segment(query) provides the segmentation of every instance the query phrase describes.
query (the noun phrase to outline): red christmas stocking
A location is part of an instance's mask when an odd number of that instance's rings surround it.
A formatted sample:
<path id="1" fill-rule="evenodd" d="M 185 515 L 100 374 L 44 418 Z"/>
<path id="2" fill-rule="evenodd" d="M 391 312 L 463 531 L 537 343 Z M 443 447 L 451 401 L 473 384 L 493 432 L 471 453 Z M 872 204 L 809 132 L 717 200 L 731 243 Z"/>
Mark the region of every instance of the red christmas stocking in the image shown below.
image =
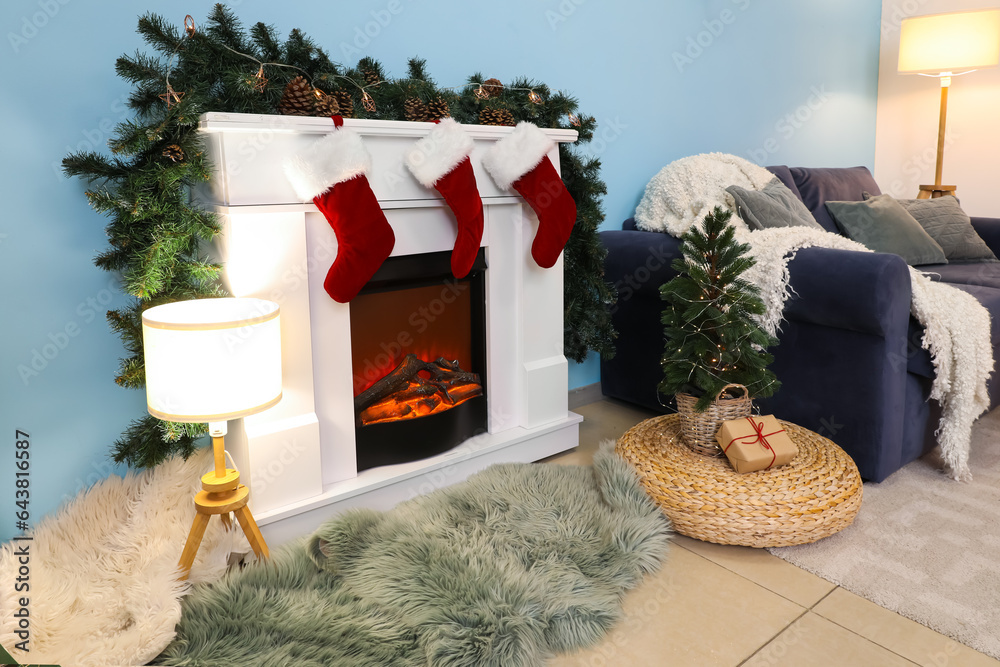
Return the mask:
<path id="1" fill-rule="evenodd" d="M 501 189 L 514 188 L 530 205 L 539 218 L 539 227 L 532 245 L 532 256 L 540 267 L 549 268 L 555 264 L 568 240 L 576 219 L 576 205 L 547 155 L 556 145 L 537 126 L 528 122 L 520 122 L 512 134 L 498 141 L 484 156 L 483 164 Z"/>
<path id="2" fill-rule="evenodd" d="M 285 164 L 285 172 L 297 194 L 304 200 L 312 200 L 324 215 L 336 234 L 338 245 L 337 256 L 324 281 L 325 290 L 337 302 L 346 303 L 352 300 L 375 273 L 392 251 L 396 239 L 365 175 L 370 167 L 371 158 L 359 134 L 350 129 L 341 127 L 343 120 L 338 116 L 333 116 L 336 127 L 332 133 L 317 141 L 302 155 L 294 157 Z"/>
<path id="3" fill-rule="evenodd" d="M 457 218 L 458 226 L 457 236 L 451 258 L 451 267 L 455 278 L 463 278 L 470 272 L 482 240 L 484 220 L 483 207 L 469 155 L 473 148 L 473 140 L 453 118 L 444 118 L 427 136 L 417 141 L 406 157 L 406 164 L 418 181 L 426 187 L 436 189 L 443 197 Z"/>

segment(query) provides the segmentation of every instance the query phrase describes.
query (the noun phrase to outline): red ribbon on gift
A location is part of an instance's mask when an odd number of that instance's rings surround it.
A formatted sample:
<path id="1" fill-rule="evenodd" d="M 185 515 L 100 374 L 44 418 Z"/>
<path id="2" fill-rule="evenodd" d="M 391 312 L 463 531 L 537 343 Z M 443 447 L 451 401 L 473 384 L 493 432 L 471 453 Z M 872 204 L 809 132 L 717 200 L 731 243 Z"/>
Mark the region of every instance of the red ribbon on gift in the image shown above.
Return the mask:
<path id="1" fill-rule="evenodd" d="M 776 459 L 776 453 L 766 439 L 766 438 L 785 431 L 782 429 L 767 434 L 763 434 L 764 422 L 756 423 L 752 417 L 747 417 L 754 431 L 752 434 L 737 437 L 731 440 L 722 451 L 727 452 L 729 448 L 734 442 L 739 441 L 743 444 L 761 444 L 761 446 L 772 453 L 772 462 L 764 469 L 768 469 L 773 466 Z M 752 438 L 749 440 L 745 439 Z"/>

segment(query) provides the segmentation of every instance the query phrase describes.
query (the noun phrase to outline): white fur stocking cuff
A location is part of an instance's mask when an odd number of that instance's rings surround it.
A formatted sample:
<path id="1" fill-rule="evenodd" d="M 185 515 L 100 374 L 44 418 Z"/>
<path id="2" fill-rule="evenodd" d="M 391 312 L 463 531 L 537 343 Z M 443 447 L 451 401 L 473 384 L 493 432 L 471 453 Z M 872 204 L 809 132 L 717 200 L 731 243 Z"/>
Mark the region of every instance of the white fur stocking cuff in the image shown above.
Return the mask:
<path id="1" fill-rule="evenodd" d="M 483 159 L 483 165 L 493 178 L 500 189 L 507 190 L 516 181 L 536 167 L 549 152 L 555 147 L 555 143 L 550 139 L 533 123 L 523 121 L 517 124 L 513 133 L 497 142 L 486 154 Z"/>
<path id="2" fill-rule="evenodd" d="M 335 185 L 367 172 L 371 165 L 371 157 L 360 135 L 353 130 L 341 127 L 315 142 L 300 155 L 294 156 L 286 161 L 284 168 L 285 173 L 296 193 L 304 201 L 310 201 Z"/>

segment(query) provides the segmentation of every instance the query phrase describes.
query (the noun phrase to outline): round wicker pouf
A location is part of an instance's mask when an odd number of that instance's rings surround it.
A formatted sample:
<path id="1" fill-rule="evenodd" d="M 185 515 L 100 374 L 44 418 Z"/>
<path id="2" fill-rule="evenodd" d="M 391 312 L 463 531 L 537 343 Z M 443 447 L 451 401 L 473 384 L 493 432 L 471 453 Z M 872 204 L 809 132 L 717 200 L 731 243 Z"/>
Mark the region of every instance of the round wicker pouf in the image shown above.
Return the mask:
<path id="1" fill-rule="evenodd" d="M 828 439 L 794 424 L 782 421 L 782 425 L 798 449 L 798 454 L 789 464 L 768 470 L 739 474 L 732 469 L 727 459 L 699 455 L 681 442 L 679 415 L 671 414 L 647 420 L 632 428 L 619 439 L 615 450 L 637 469 L 644 487 L 671 520 L 678 533 L 708 542 L 756 547 L 787 546 L 813 542 L 836 533 L 852 523 L 862 502 L 862 482 L 855 463 L 844 451 Z"/>

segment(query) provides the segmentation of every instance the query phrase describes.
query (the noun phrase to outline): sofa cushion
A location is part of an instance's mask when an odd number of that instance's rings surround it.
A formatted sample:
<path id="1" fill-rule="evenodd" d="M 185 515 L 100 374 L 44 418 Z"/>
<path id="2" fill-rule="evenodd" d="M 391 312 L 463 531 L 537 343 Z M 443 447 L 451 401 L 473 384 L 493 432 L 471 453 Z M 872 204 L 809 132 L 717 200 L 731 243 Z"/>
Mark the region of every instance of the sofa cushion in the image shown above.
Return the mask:
<path id="1" fill-rule="evenodd" d="M 947 260 L 942 249 L 904 208 L 889 195 L 879 195 L 863 201 L 827 201 L 826 207 L 838 225 L 847 236 L 876 252 L 885 252 L 900 255 L 909 265 L 934 264 L 946 264 Z"/>
<path id="2" fill-rule="evenodd" d="M 751 228 L 757 230 L 769 228 L 802 226 L 822 229 L 798 197 L 776 177 L 760 190 L 750 190 L 734 185 L 725 189 L 732 195 L 736 203 L 737 213 Z"/>
<path id="3" fill-rule="evenodd" d="M 1000 290 L 1000 263 L 994 262 L 981 262 L 979 263 L 962 263 L 919 266 L 919 269 L 933 279 L 958 285 L 983 286 Z"/>
<path id="4" fill-rule="evenodd" d="M 961 208 L 958 200 L 953 195 L 930 199 L 896 199 L 900 204 L 912 215 L 930 236 L 941 246 L 949 263 L 990 262 L 1000 261 L 973 228 L 969 217 Z M 865 192 L 866 198 L 872 196 Z"/>
<path id="5" fill-rule="evenodd" d="M 794 178 L 789 167 L 782 165 L 773 165 L 765 167 L 770 171 L 787 187 L 791 190 L 794 195 L 801 201 L 802 197 L 794 181 Z"/>
<path id="6" fill-rule="evenodd" d="M 974 296 L 986 309 L 990 315 L 990 334 L 991 342 L 994 352 L 994 367 L 988 382 L 990 401 L 990 409 L 997 407 L 1000 402 L 1000 392 L 996 388 L 997 367 L 1000 356 L 997 352 L 1000 347 L 1000 289 L 979 285 L 965 285 L 955 284 L 954 286 Z"/>
<path id="7" fill-rule="evenodd" d="M 803 202 L 823 228 L 830 232 L 841 233 L 824 205 L 828 201 L 861 201 L 865 191 L 876 195 L 881 193 L 870 172 L 865 166 L 846 168 L 812 168 L 794 167 L 789 170 Z"/>

